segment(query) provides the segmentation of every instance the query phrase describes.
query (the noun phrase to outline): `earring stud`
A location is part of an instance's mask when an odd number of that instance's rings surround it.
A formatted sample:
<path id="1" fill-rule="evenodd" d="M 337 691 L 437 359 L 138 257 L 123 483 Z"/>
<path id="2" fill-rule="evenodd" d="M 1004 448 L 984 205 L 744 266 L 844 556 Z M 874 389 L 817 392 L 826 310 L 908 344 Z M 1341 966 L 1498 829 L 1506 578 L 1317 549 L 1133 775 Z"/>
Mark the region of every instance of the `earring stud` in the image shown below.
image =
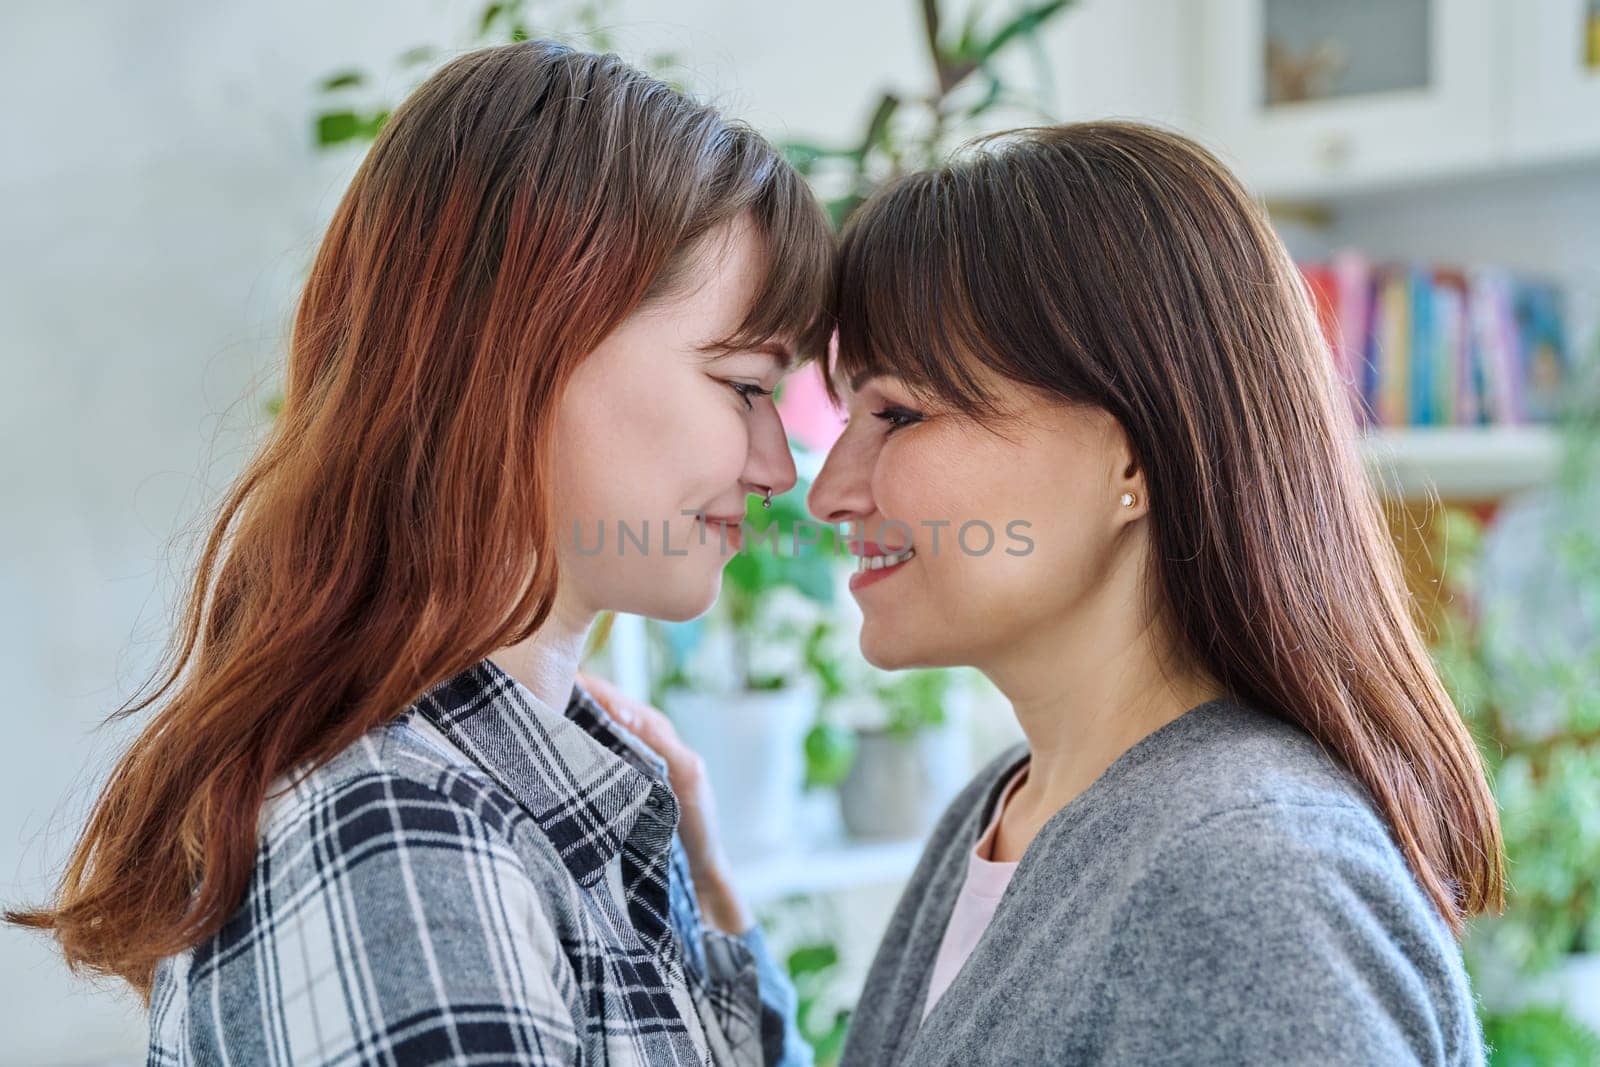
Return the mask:
<path id="1" fill-rule="evenodd" d="M 1121 505 L 1125 507 L 1133 507 L 1137 501 L 1136 495 L 1131 492 L 1124 492 L 1120 498 Z"/>

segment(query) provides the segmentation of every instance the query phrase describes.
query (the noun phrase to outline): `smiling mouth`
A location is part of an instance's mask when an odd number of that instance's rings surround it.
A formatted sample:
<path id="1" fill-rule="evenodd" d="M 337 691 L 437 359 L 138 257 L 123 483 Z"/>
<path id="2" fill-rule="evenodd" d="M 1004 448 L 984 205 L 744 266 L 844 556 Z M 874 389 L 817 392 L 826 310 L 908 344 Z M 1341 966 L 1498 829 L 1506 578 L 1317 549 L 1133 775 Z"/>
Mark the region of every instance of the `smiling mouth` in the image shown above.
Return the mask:
<path id="1" fill-rule="evenodd" d="M 898 552 L 884 555 L 863 555 L 858 558 L 856 569 L 857 574 L 896 566 L 914 557 L 916 551 L 911 546 Z"/>
<path id="2" fill-rule="evenodd" d="M 699 520 L 710 531 L 719 535 L 721 544 L 731 547 L 736 550 L 742 547 L 742 528 L 738 521 L 719 519 L 701 515 Z"/>
<path id="3" fill-rule="evenodd" d="M 906 565 L 916 557 L 915 548 L 909 547 L 893 553 L 869 552 L 859 555 L 856 571 L 850 576 L 848 584 L 851 592 L 857 594 L 872 585 L 889 580 L 904 569 Z"/>

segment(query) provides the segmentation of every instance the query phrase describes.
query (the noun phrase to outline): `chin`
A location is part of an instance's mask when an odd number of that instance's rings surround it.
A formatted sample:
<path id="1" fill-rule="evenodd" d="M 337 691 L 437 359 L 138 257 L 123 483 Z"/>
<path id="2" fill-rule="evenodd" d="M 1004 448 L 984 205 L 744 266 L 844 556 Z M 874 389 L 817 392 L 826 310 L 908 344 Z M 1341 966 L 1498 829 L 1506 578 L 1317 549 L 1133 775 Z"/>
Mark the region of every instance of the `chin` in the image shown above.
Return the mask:
<path id="1" fill-rule="evenodd" d="M 875 625 L 870 619 L 864 621 L 860 632 L 859 645 L 862 656 L 874 667 L 884 670 L 898 670 L 971 666 L 973 649 L 958 640 L 952 641 L 950 634 L 933 635 L 919 632 L 907 627 L 892 628 L 881 623 Z"/>
<path id="2" fill-rule="evenodd" d="M 715 603 L 720 592 L 721 575 L 719 570 L 707 581 L 702 581 L 697 588 L 686 583 L 680 588 L 667 584 L 646 603 L 634 609 L 623 609 L 664 622 L 684 622 L 703 616 Z"/>
<path id="3" fill-rule="evenodd" d="M 915 642 L 907 639 L 912 636 L 902 631 L 891 634 L 885 634 L 882 627 L 876 627 L 869 621 L 864 623 L 860 633 L 860 650 L 864 659 L 874 667 L 885 670 L 905 669 L 917 665 L 913 647 Z"/>

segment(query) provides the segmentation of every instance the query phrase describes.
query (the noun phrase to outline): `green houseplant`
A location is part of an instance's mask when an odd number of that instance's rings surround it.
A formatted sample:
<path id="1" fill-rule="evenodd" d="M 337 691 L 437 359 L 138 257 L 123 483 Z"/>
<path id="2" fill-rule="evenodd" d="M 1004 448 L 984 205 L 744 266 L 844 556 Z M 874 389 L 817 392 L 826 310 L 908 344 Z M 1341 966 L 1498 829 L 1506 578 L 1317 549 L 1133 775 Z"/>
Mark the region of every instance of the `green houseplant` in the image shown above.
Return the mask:
<path id="1" fill-rule="evenodd" d="M 463 45 L 468 48 L 539 38 L 563 40 L 598 51 L 611 51 L 617 46 L 609 27 L 614 26 L 618 0 L 494 0 L 477 9 Z M 352 67 L 328 73 L 319 85 L 324 105 L 315 117 L 314 141 L 323 150 L 353 145 L 361 148 L 373 142 L 393 108 L 393 100 L 374 94 L 378 79 L 369 71 Z M 409 76 L 408 91 L 445 57 L 441 47 L 426 42 L 408 49 L 395 58 L 395 67 Z M 669 52 L 653 52 L 642 58 L 642 66 L 671 82 L 669 72 L 677 66 L 677 57 Z"/>
<path id="2" fill-rule="evenodd" d="M 951 671 L 923 669 L 882 676 L 867 688 L 874 713 L 854 724 L 853 757 L 839 788 L 842 821 L 852 837 L 867 840 L 916 838 L 925 834 L 966 776 L 966 768 L 953 755 L 947 731 L 941 729 L 947 722 L 947 701 L 951 696 L 955 676 Z"/>
<path id="3" fill-rule="evenodd" d="M 1484 1002 L 1486 1034 L 1497 1049 L 1494 1062 L 1598 1062 L 1600 1015 L 1600 490 L 1594 474 L 1600 464 L 1600 406 L 1591 387 L 1564 417 L 1562 474 L 1548 490 L 1507 506 L 1488 529 L 1469 512 L 1448 509 L 1436 529 L 1436 551 L 1449 561 L 1435 653 L 1447 684 L 1478 737 L 1501 813 L 1509 885 L 1505 914 L 1476 921 L 1466 946 L 1468 962 Z"/>
<path id="4" fill-rule="evenodd" d="M 1020 116 L 1036 120 L 1050 119 L 1045 98 L 1050 66 L 1043 49 L 1041 31 L 1073 5 L 1074 0 L 1048 0 L 1005 6 L 979 3 L 969 6 L 960 25 L 952 31 L 939 0 L 917 0 L 930 81 L 915 89 L 887 88 L 880 91 L 859 137 L 843 143 L 793 139 L 784 146 L 789 159 L 812 183 L 838 227 L 880 185 L 907 172 L 936 164 L 963 140 L 995 128 L 998 121 Z M 1034 60 L 1038 86 L 1020 92 L 1008 77 L 1008 54 L 1026 49 Z"/>

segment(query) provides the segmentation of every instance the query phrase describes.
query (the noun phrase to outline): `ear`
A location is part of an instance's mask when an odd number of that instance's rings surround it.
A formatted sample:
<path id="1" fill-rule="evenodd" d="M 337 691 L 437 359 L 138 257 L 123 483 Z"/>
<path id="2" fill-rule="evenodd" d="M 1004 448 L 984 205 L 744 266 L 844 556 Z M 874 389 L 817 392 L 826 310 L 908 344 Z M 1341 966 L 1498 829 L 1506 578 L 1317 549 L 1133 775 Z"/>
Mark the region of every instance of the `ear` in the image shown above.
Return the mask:
<path id="1" fill-rule="evenodd" d="M 1113 454 L 1112 502 L 1117 512 L 1126 517 L 1140 517 L 1148 513 L 1148 495 L 1144 468 L 1135 453 L 1124 429 L 1118 423 L 1115 428 Z M 1123 504 L 1125 494 L 1132 494 L 1132 505 Z"/>

